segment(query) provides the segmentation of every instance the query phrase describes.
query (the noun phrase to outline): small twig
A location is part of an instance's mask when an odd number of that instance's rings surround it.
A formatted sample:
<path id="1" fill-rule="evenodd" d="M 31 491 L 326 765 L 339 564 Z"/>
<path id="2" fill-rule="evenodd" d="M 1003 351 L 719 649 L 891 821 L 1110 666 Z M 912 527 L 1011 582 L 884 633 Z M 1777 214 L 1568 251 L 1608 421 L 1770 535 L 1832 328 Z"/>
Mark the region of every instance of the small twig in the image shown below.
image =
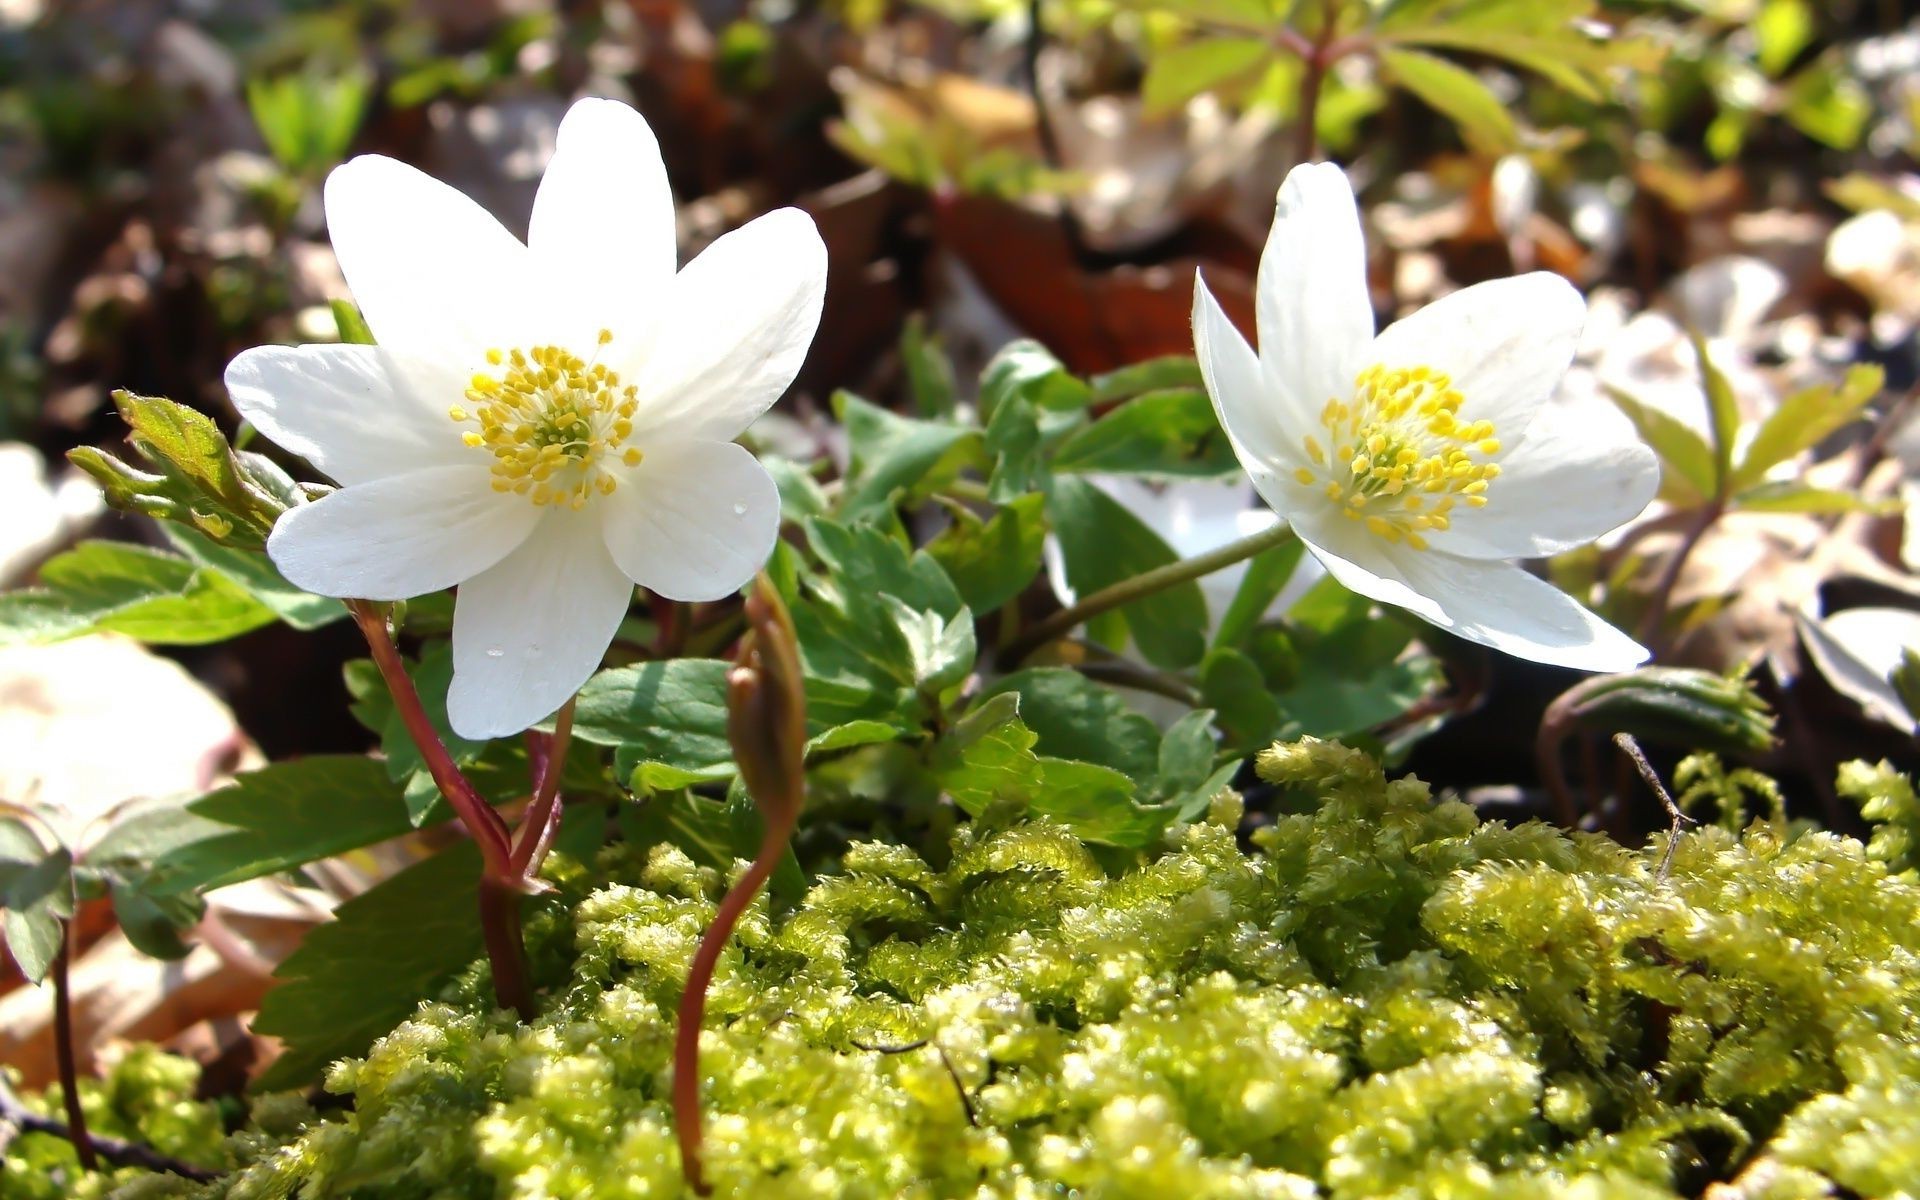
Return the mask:
<path id="1" fill-rule="evenodd" d="M 950 1058 L 942 1047 L 932 1042 L 932 1038 L 924 1038 L 905 1044 L 894 1046 L 861 1043 L 858 1039 L 848 1038 L 849 1043 L 859 1050 L 886 1055 L 907 1053 L 931 1045 L 954 1085 L 960 1103 L 970 1126 L 978 1127 L 977 1114 L 966 1088 Z"/>
<path id="2" fill-rule="evenodd" d="M 1633 737 L 1626 733 L 1615 733 L 1613 742 L 1627 755 L 1664 807 L 1671 821 L 1669 839 L 1656 874 L 1656 883 L 1664 884 L 1669 877 L 1680 835 L 1686 825 L 1694 821 L 1681 811 Z"/>
<path id="3" fill-rule="evenodd" d="M 164 1154 L 146 1144 L 96 1135 L 89 1137 L 92 1150 L 102 1159 L 113 1166 L 133 1166 L 152 1171 L 170 1173 L 198 1182 L 212 1181 L 220 1176 L 218 1172 L 194 1166 Z M 21 1132 L 46 1135 L 73 1141 L 69 1126 L 56 1120 L 28 1110 L 13 1092 L 4 1077 L 0 1075 L 0 1126 L 12 1126 Z"/>
<path id="4" fill-rule="evenodd" d="M 559 794 L 560 781 L 570 747 L 576 699 L 570 698 L 557 713 L 554 733 L 542 740 L 541 753 L 537 762 L 529 762 L 535 776 L 536 796 L 523 818 L 511 856 L 511 861 L 523 880 L 531 883 L 537 875 L 557 830 L 562 810 Z"/>

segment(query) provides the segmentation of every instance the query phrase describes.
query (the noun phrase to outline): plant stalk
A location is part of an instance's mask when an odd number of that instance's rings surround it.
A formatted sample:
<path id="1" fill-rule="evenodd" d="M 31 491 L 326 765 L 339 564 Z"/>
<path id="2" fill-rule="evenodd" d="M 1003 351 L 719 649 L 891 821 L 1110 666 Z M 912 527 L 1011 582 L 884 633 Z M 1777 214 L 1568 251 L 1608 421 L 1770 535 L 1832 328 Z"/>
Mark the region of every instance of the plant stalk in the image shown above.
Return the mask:
<path id="1" fill-rule="evenodd" d="M 1683 535 L 1681 542 L 1670 556 L 1653 588 L 1648 607 L 1642 617 L 1636 632 L 1643 645 L 1656 635 L 1670 608 L 1672 594 L 1686 565 L 1700 541 L 1725 512 L 1725 500 L 1715 499 L 1700 509 L 1695 519 Z"/>
<path id="2" fill-rule="evenodd" d="M 1284 544 L 1296 535 L 1283 521 L 1274 526 L 1211 551 L 1162 566 L 1106 587 L 1036 624 L 1013 641 L 999 657 L 1007 667 L 1016 667 L 1042 646 L 1101 614 L 1174 586 L 1194 580 Z"/>
<path id="3" fill-rule="evenodd" d="M 534 765 L 536 777 L 536 794 L 522 821 L 512 853 L 512 862 L 520 879 L 530 884 L 538 873 L 558 827 L 562 809 L 559 787 L 571 741 L 576 698 L 570 698 L 561 708 L 556 716 L 554 733 L 543 739 L 542 753 Z"/>
<path id="4" fill-rule="evenodd" d="M 51 965 L 57 1067 L 67 1119 L 67 1133 L 82 1168 L 90 1173 L 98 1170 L 98 1160 L 93 1141 L 89 1133 L 80 1095 L 72 1016 L 69 965 L 73 943 L 72 920 L 61 920 L 61 946 Z"/>
<path id="5" fill-rule="evenodd" d="M 680 1003 L 674 1053 L 673 1102 L 684 1176 L 700 1196 L 711 1193 L 704 1176 L 701 1147 L 703 1135 L 699 1065 L 699 1041 L 710 984 L 720 955 L 737 924 L 770 877 L 786 851 L 796 825 L 797 808 L 783 819 L 769 820 L 759 852 L 747 870 L 724 896 L 694 955 Z"/>
<path id="6" fill-rule="evenodd" d="M 348 601 L 348 607 L 360 627 L 404 725 L 440 791 L 479 847 L 483 866 L 478 891 L 479 915 L 497 1003 L 529 1021 L 535 1014 L 522 936 L 520 901 L 526 890 L 526 876 L 516 864 L 512 835 L 503 818 L 474 789 L 455 764 L 428 717 L 388 629 L 385 612 L 366 601 Z M 549 752 L 549 773 L 557 787 L 558 771 L 552 765 L 561 755 Z"/>

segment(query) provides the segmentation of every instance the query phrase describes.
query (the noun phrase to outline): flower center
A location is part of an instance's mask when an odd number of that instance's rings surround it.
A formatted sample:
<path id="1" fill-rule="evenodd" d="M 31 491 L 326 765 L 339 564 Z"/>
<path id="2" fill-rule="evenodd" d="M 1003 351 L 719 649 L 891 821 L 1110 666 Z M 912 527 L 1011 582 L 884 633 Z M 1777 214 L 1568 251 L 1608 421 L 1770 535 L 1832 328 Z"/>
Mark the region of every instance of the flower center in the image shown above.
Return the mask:
<path id="1" fill-rule="evenodd" d="M 1448 376 L 1427 367 L 1391 370 L 1376 364 L 1359 374 L 1351 403 L 1330 398 L 1320 416 L 1333 452 L 1312 435 L 1302 441 L 1314 469 L 1300 467 L 1294 475 L 1300 485 L 1319 488 L 1350 519 L 1363 522 L 1371 533 L 1391 543 L 1404 542 L 1416 550 L 1427 549 L 1426 532 L 1448 530 L 1454 506 L 1484 507 L 1489 484 L 1501 471 L 1496 463 L 1483 461 L 1501 450 L 1491 421 L 1464 423 L 1456 416 L 1463 399 Z"/>
<path id="2" fill-rule="evenodd" d="M 447 413 L 455 423 L 474 426 L 461 434 L 466 445 L 487 450 L 496 459 L 491 469 L 493 490 L 526 495 L 536 505 L 565 505 L 574 510 L 583 509 L 593 494 L 611 494 L 618 486 L 612 467 L 616 462 L 630 468 L 642 462 L 641 450 L 625 446 L 637 407 L 636 386 L 622 386 L 618 373 L 555 346 L 535 346 L 528 350 L 488 350 L 486 360 L 498 373 L 475 373 L 464 396 L 472 408 L 454 404 Z M 601 347 L 611 342 L 611 332 L 602 329 L 598 340 Z"/>

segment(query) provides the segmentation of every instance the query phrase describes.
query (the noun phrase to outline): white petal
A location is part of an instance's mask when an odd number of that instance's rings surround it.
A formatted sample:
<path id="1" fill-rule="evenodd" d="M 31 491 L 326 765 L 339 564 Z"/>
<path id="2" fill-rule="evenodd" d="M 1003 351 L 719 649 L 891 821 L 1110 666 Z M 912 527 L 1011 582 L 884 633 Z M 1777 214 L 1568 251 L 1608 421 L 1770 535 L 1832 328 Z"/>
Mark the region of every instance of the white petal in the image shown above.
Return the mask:
<path id="1" fill-rule="evenodd" d="M 1217 417 L 1237 457 L 1259 494 L 1278 512 L 1287 513 L 1298 497 L 1289 492 L 1287 475 L 1304 463 L 1303 439 L 1310 432 L 1301 417 L 1196 273 L 1193 319 L 1197 360 Z"/>
<path id="2" fill-rule="evenodd" d="M 656 138 L 643 117 L 627 105 L 610 99 L 581 99 L 569 109 L 558 130 L 556 148 L 540 184 L 533 207 L 528 242 L 544 279 L 558 286 L 558 298 L 576 303 L 592 330 L 604 326 L 619 331 L 638 328 L 661 303 L 676 268 L 675 207 Z"/>
<path id="3" fill-rule="evenodd" d="M 378 600 L 398 600 L 437 591 L 471 578 L 508 555 L 536 525 L 541 510 L 520 497 L 492 492 L 487 465 L 434 467 L 354 485 L 283 513 L 268 540 L 268 553 L 290 583 L 321 595 Z"/>
<path id="4" fill-rule="evenodd" d="M 349 486 L 430 466 L 472 464 L 473 452 L 460 441 L 459 431 L 446 415 L 446 403 L 459 399 L 457 379 L 448 372 L 437 389 L 435 371 L 418 364 L 401 364 L 382 349 L 361 345 L 260 346 L 243 352 L 228 365 L 224 380 L 238 412 L 272 442 L 302 457 L 342 485 Z M 431 406 L 435 398 L 445 401 L 437 409 Z"/>
<path id="5" fill-rule="evenodd" d="M 735 437 L 780 397 L 797 374 L 819 324 L 827 275 L 826 249 L 810 216 L 790 207 L 769 213 L 719 238 L 675 277 L 644 357 L 634 373 L 641 401 L 636 438 L 657 437 L 721 441 Z"/>
<path id="6" fill-rule="evenodd" d="M 405 164 L 380 156 L 359 156 L 331 172 L 324 190 L 329 234 L 345 278 L 378 343 L 399 354 L 460 368 L 476 365 L 487 348 L 523 345 L 529 322 L 525 314 L 538 303 L 527 248 L 482 207 L 458 191 Z"/>
<path id="7" fill-rule="evenodd" d="M 1378 601 L 1399 606 L 1456 635 L 1513 656 L 1574 669 L 1611 672 L 1629 670 L 1649 657 L 1645 649 L 1553 586 L 1511 563 L 1482 561 L 1388 545 L 1358 529 L 1350 535 L 1323 525 L 1313 531 L 1331 547 L 1302 532 L 1309 548 L 1345 587 Z"/>
<path id="8" fill-rule="evenodd" d="M 683 442 L 648 445 L 643 463 L 621 475 L 617 491 L 593 503 L 605 509 L 603 533 L 607 550 L 626 576 L 664 598 L 684 601 L 714 600 L 736 592 L 765 562 L 779 533 L 780 507 L 777 489 L 770 475 L 749 452 L 735 443 Z"/>
<path id="9" fill-rule="evenodd" d="M 1374 333 L 1373 313 L 1367 287 L 1365 250 L 1357 203 L 1346 175 L 1335 163 L 1303 164 L 1290 171 L 1279 193 L 1276 215 L 1258 270 L 1256 300 L 1260 355 L 1270 374 L 1284 384 L 1302 410 L 1317 415 L 1328 399 L 1351 397 L 1355 373 L 1367 364 L 1358 362 Z"/>
<path id="10" fill-rule="evenodd" d="M 585 513 L 550 509 L 538 528 L 507 558 L 461 585 L 455 607 L 453 634 L 454 675 L 447 698 L 451 726 L 463 737 L 481 739 L 518 733 L 548 716 L 576 692 L 599 665 L 633 597 L 632 582 L 615 567 L 601 542 L 597 521 Z"/>
<path id="11" fill-rule="evenodd" d="M 1489 485 L 1487 506 L 1455 509 L 1450 530 L 1429 535 L 1435 550 L 1476 558 L 1520 558 L 1549 556 L 1586 544 L 1639 515 L 1653 498 L 1659 485 L 1659 460 L 1635 435 L 1610 403 L 1598 401 L 1566 413 L 1559 404 L 1547 406 L 1518 446 L 1502 457 L 1503 473 Z"/>
<path id="12" fill-rule="evenodd" d="M 1458 416 L 1465 422 L 1493 421 L 1496 436 L 1511 448 L 1521 438 L 1543 402 L 1552 393 L 1572 359 L 1584 320 L 1585 303 L 1579 292 L 1557 274 L 1537 273 L 1486 282 L 1449 294 L 1382 331 L 1373 343 L 1369 361 L 1393 368 L 1429 367 L 1449 375 L 1463 400 Z"/>

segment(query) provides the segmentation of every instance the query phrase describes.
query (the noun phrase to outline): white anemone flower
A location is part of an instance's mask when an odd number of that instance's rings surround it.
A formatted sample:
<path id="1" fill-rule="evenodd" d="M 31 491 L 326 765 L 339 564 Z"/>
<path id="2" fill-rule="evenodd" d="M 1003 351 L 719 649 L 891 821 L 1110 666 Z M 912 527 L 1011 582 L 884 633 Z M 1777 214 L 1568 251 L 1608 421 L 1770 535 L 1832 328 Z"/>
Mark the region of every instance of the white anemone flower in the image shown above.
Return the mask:
<path id="1" fill-rule="evenodd" d="M 1375 335 L 1367 290 L 1364 248 L 1356 200 L 1344 173 L 1331 163 L 1296 167 L 1284 182 L 1257 280 L 1258 355 L 1197 279 L 1194 317 L 1197 355 L 1217 414 L 1255 488 L 1334 577 L 1356 593 L 1403 608 L 1454 634 L 1515 656 L 1584 670 L 1626 670 L 1648 657 L 1638 644 L 1512 560 L 1551 555 L 1589 542 L 1640 512 L 1656 490 L 1659 470 L 1652 451 L 1614 426 L 1592 430 L 1561 419 L 1543 403 L 1569 365 L 1584 319 L 1585 303 L 1574 288 L 1556 275 L 1536 273 L 1474 285 L 1449 295 Z"/>
<path id="2" fill-rule="evenodd" d="M 407 165 L 379 156 L 358 157 L 331 173 L 324 192 L 331 237 L 344 275 L 378 344 L 254 348 L 236 358 L 225 376 L 237 408 L 260 432 L 329 475 L 341 488 L 283 515 L 268 541 L 269 554 L 290 582 L 323 595 L 392 601 L 459 586 L 452 634 L 455 673 L 447 701 L 452 728 L 467 738 L 501 736 L 527 728 L 562 705 L 598 666 L 639 585 L 675 601 L 714 600 L 738 590 L 766 560 L 777 536 L 781 506 L 769 473 L 734 438 L 790 386 L 818 325 L 826 279 L 826 250 L 810 218 L 794 208 L 772 212 L 722 237 L 677 274 L 673 203 L 657 143 L 645 120 L 623 103 L 587 98 L 566 113 L 522 243 L 473 200 Z"/>

